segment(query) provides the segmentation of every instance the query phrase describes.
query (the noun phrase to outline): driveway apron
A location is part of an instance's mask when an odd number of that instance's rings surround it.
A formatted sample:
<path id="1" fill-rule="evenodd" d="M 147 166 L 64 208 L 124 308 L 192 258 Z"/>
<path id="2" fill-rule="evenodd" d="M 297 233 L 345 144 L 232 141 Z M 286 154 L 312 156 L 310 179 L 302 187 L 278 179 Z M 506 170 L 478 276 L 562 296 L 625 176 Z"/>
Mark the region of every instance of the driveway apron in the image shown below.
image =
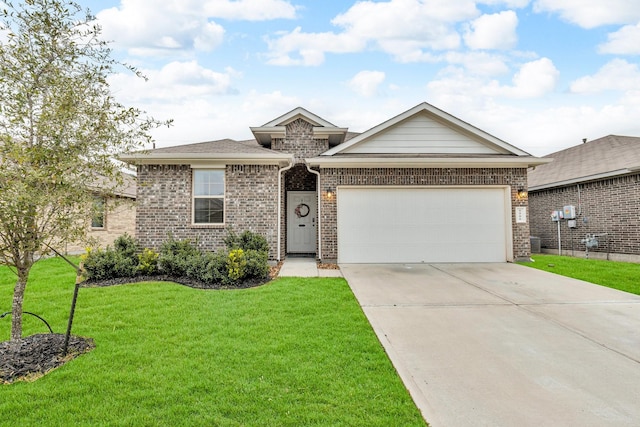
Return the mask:
<path id="1" fill-rule="evenodd" d="M 619 291 L 514 264 L 499 264 L 340 265 L 342 272 L 399 374 L 427 421 L 434 426 L 640 426 L 640 297 Z"/>

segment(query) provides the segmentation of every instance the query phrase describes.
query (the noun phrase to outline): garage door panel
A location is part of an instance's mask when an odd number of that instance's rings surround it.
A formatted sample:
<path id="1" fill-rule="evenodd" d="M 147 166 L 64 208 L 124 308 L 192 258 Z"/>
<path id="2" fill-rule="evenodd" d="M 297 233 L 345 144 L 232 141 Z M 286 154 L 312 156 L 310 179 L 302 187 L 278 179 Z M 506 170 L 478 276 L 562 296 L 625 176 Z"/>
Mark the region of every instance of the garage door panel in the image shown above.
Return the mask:
<path id="1" fill-rule="evenodd" d="M 344 263 L 423 262 L 502 262 L 506 260 L 506 227 L 504 190 L 500 188 L 377 188 L 338 188 L 338 260 Z"/>

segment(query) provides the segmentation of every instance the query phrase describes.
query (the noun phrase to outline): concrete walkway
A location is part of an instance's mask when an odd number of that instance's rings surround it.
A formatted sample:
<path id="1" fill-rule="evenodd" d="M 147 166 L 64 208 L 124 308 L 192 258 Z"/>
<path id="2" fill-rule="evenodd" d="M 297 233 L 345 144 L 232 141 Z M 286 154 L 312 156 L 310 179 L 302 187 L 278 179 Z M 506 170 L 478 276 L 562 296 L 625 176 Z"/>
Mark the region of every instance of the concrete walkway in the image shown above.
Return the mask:
<path id="1" fill-rule="evenodd" d="M 291 257 L 285 259 L 278 275 L 278 277 L 342 277 L 342 274 L 340 270 L 318 268 L 316 260 L 312 258 L 289 258 Z"/>
<path id="2" fill-rule="evenodd" d="M 528 426 L 601 426 L 640 426 L 640 296 L 635 295 L 513 264 L 494 264 L 372 265 L 340 265 L 342 271 L 401 378 L 428 422 L 433 426 Z"/>

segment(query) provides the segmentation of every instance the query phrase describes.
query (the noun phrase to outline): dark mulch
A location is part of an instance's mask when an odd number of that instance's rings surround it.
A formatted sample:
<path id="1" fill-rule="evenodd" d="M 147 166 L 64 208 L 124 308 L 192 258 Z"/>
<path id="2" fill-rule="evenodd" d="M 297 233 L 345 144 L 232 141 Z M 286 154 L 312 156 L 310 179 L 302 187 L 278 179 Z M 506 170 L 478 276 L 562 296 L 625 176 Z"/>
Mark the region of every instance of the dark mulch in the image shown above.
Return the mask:
<path id="1" fill-rule="evenodd" d="M 90 351 L 95 347 L 94 341 L 89 338 L 71 336 L 69 342 L 67 356 L 62 353 L 65 338 L 65 334 L 36 334 L 19 340 L 0 342 L 0 383 L 8 384 L 17 381 L 32 381 L 41 377 L 50 371 L 81 355 Z"/>
<path id="2" fill-rule="evenodd" d="M 165 275 L 146 275 L 124 278 L 117 278 L 97 281 L 89 280 L 82 282 L 81 287 L 101 287 L 143 282 L 171 282 L 198 289 L 246 289 L 262 285 L 272 280 L 277 276 L 282 265 L 280 261 L 277 265 L 270 268 L 269 277 L 262 279 L 247 280 L 233 285 L 209 284 L 198 280 L 185 277 L 180 277 Z"/>

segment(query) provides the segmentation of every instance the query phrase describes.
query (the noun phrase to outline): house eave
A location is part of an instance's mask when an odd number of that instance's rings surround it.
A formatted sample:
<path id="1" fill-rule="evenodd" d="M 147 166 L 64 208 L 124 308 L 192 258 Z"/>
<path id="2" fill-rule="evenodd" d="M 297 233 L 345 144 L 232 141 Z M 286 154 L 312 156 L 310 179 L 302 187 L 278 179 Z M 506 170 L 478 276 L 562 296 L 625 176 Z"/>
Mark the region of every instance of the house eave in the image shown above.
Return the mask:
<path id="1" fill-rule="evenodd" d="M 554 182 L 531 186 L 528 189 L 529 192 L 543 190 L 552 188 L 563 187 L 587 182 L 591 182 L 605 179 L 637 173 L 640 171 L 640 166 L 628 168 L 597 174 Z"/>
<path id="2" fill-rule="evenodd" d="M 495 167 L 502 168 L 509 167 L 524 168 L 548 163 L 552 160 L 532 157 L 507 157 L 503 158 L 489 157 L 485 158 L 471 157 L 467 158 L 461 157 L 408 157 L 404 158 L 394 157 L 377 158 L 365 157 L 329 157 L 317 157 L 306 159 L 306 161 L 311 167 L 332 168 L 391 167 L 415 167 L 440 168 L 444 167 L 455 168 L 462 168 Z"/>
<path id="3" fill-rule="evenodd" d="M 149 164 L 167 165 L 188 164 L 197 166 L 237 164 L 246 165 L 285 165 L 293 162 L 295 156 L 288 154 L 275 154 L 266 156 L 261 154 L 247 153 L 219 154 L 215 156 L 207 155 L 200 153 L 188 153 L 176 155 L 175 153 L 164 153 L 162 154 L 134 154 L 120 155 L 119 159 L 127 163 L 136 165 Z"/>

